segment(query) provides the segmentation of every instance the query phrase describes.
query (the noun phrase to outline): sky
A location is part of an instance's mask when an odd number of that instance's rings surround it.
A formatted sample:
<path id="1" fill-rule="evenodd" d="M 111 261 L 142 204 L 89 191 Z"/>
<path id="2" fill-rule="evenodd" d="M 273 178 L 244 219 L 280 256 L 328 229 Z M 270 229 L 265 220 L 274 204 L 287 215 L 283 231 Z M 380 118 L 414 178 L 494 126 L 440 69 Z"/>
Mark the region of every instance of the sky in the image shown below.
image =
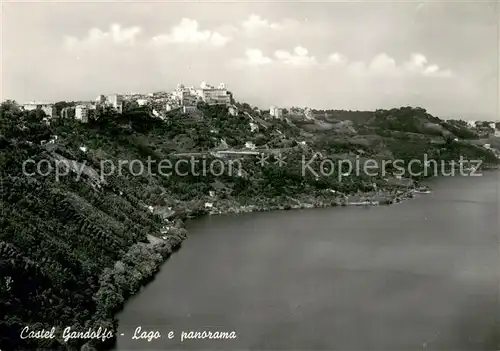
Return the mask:
<path id="1" fill-rule="evenodd" d="M 2 4 L 1 19 L 1 96 L 21 102 L 94 99 L 99 94 L 164 91 L 174 89 L 178 83 L 198 87 L 202 80 L 215 86 L 224 81 L 237 100 L 266 108 L 272 105 L 285 107 L 298 106 L 325 109 L 371 110 L 404 106 L 421 106 L 438 117 L 484 120 L 499 120 L 500 2 L 395 2 L 308 2 L 304 1 L 222 2 L 121 2 L 117 1 L 7 2 Z"/>

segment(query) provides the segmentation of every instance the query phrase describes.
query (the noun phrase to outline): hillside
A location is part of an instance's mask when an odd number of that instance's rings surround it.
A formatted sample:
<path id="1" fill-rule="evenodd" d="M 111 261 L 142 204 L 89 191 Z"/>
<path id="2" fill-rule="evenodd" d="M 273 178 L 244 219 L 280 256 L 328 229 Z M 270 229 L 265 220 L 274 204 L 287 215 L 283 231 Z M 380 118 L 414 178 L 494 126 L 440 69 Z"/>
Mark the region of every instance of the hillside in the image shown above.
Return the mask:
<path id="1" fill-rule="evenodd" d="M 122 306 L 124 301 L 152 277 L 160 265 L 181 243 L 187 235 L 182 223 L 187 217 L 203 215 L 208 212 L 223 213 L 241 208 L 263 210 L 293 207 L 298 204 L 339 205 L 339 193 L 350 195 L 373 191 L 375 183 L 379 189 L 395 190 L 387 181 L 387 175 L 343 174 L 346 169 L 335 169 L 326 176 L 317 177 L 311 173 L 303 174 L 302 159 L 314 159 L 311 168 L 320 169 L 322 160 L 313 156 L 318 152 L 331 159 L 369 158 L 379 160 L 401 159 L 406 163 L 430 155 L 437 160 L 480 159 L 492 165 L 499 162 L 492 152 L 473 144 L 478 138 L 462 126 L 440 120 L 421 109 L 406 108 L 365 112 L 351 120 L 348 113 L 313 121 L 271 120 L 246 104 L 238 104 L 239 114 L 232 117 L 224 106 L 199 105 L 200 116 L 187 116 L 178 111 L 169 113 L 165 120 L 153 118 L 147 110 L 135 108 L 120 115 L 109 111 L 86 125 L 72 120 L 56 120 L 48 126 L 36 112 L 24 112 L 11 102 L 4 102 L 1 107 L 0 126 L 0 250 L 2 254 L 0 260 L 0 349 L 79 349 L 86 340 L 20 339 L 20 330 L 27 325 L 49 329 L 53 326 L 82 330 L 101 327 L 112 331 L 117 327 L 114 315 Z M 206 163 L 218 161 L 218 166 L 228 170 L 235 159 L 241 162 L 243 172 L 215 174 L 203 171 L 203 162 L 194 166 L 184 162 L 169 176 L 142 171 L 139 163 L 111 173 L 110 168 L 125 160 L 131 165 L 131 160 L 178 163 L 184 153 L 201 152 Z M 249 142 L 270 158 L 265 166 L 257 165 L 255 156 L 210 154 L 206 151 L 242 150 Z M 54 167 L 48 176 L 37 174 L 31 165 L 29 176 L 23 170 L 25 160 L 42 161 Z M 104 344 L 93 340 L 86 348 L 106 348 L 114 343 L 111 337 Z M 286 165 L 279 165 L 278 152 L 286 156 Z M 56 169 L 65 174 L 55 178 Z"/>

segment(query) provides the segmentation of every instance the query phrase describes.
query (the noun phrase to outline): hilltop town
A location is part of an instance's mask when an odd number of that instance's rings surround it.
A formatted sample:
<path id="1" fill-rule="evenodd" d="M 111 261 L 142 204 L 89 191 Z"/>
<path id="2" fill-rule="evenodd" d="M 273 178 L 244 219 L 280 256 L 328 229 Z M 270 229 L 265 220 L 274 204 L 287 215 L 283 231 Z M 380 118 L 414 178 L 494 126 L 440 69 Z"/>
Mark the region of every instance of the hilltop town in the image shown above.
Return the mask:
<path id="1" fill-rule="evenodd" d="M 146 107 L 153 116 L 162 119 L 168 118 L 168 113 L 174 111 L 180 111 L 185 114 L 195 114 L 199 112 L 198 103 L 202 102 L 208 105 L 219 105 L 226 106 L 230 115 L 237 116 L 239 111 L 232 93 L 227 88 L 225 83 L 221 83 L 217 86 L 210 85 L 203 81 L 198 88 L 178 84 L 177 88 L 169 92 L 163 91 L 144 94 L 138 93 L 100 95 L 93 101 L 79 101 L 75 102 L 61 101 L 57 103 L 29 102 L 21 105 L 25 111 L 43 111 L 45 122 L 57 118 L 73 118 L 83 123 L 87 123 L 90 118 L 95 118 L 107 108 L 111 108 L 119 114 L 137 107 Z M 270 106 L 268 110 L 255 109 L 260 115 L 280 119 L 287 118 L 309 120 L 337 120 L 351 121 L 352 116 L 358 114 L 359 111 L 350 111 L 332 110 L 326 111 L 307 108 L 292 107 L 288 109 L 274 106 Z M 450 120 L 450 123 L 457 124 L 468 129 L 479 137 L 485 138 L 492 137 L 500 137 L 500 122 L 465 120 Z M 492 146 L 486 143 L 484 147 L 489 148 Z"/>
<path id="2" fill-rule="evenodd" d="M 151 111 L 156 117 L 165 118 L 168 111 L 180 110 L 184 113 L 194 112 L 198 102 L 203 102 L 210 105 L 221 105 L 230 106 L 233 101 L 232 95 L 227 89 L 225 84 L 221 83 L 216 87 L 202 82 L 199 88 L 192 87 L 186 87 L 182 84 L 179 84 L 176 89 L 170 92 L 157 92 L 146 94 L 133 93 L 127 94 L 122 94 L 100 95 L 93 101 L 83 101 L 66 103 L 64 107 L 58 111 L 54 103 L 41 103 L 31 102 L 23 105 L 24 110 L 34 110 L 38 109 L 44 112 L 49 119 L 58 117 L 63 118 L 73 118 L 85 123 L 98 112 L 108 107 L 112 108 L 118 113 L 122 113 L 125 108 L 129 109 L 135 106 L 137 107 L 146 106 L 151 108 Z"/>
<path id="3" fill-rule="evenodd" d="M 42 119 L 48 124 L 55 119 L 72 119 L 84 123 L 98 119 L 105 114 L 107 110 L 118 114 L 139 109 L 148 112 L 150 116 L 163 120 L 167 119 L 175 113 L 180 113 L 186 116 L 202 116 L 199 106 L 200 103 L 210 106 L 222 106 L 226 108 L 228 115 L 235 117 L 244 113 L 250 120 L 249 125 L 252 131 L 258 131 L 259 119 L 262 127 L 262 120 L 275 119 L 302 124 L 305 131 L 322 131 L 333 129 L 343 133 L 347 131 L 356 134 L 355 125 L 369 124 L 373 112 L 367 111 L 319 110 L 308 108 L 293 107 L 287 108 L 272 106 L 267 110 L 236 102 L 232 93 L 228 89 L 225 83 L 221 83 L 217 86 L 211 85 L 203 81 L 198 88 L 178 84 L 177 88 L 169 92 L 163 91 L 144 94 L 138 93 L 99 95 L 94 101 L 61 101 L 54 103 L 31 102 L 20 105 L 24 111 L 37 111 L 43 113 Z M 452 129 L 462 129 L 468 131 L 468 136 L 464 139 L 473 139 L 472 143 L 500 155 L 500 144 L 494 139 L 493 146 L 488 138 L 496 138 L 500 137 L 500 122 L 465 120 L 449 120 L 445 123 Z M 251 141 L 245 141 L 245 149 L 256 150 L 256 144 Z M 302 140 L 296 139 L 294 144 L 306 144 L 307 134 Z M 462 139 L 458 135 L 456 140 Z"/>

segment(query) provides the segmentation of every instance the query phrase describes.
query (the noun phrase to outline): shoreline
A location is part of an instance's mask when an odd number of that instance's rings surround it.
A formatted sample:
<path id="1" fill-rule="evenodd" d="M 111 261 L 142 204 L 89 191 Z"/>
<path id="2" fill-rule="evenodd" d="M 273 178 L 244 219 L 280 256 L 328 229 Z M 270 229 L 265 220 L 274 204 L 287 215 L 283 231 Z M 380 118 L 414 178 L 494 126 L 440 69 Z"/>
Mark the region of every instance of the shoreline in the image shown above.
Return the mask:
<path id="1" fill-rule="evenodd" d="M 172 254 L 181 249 L 183 240 L 187 239 L 186 220 L 199 218 L 206 215 L 213 216 L 244 213 L 282 211 L 302 209 L 355 206 L 359 207 L 388 206 L 402 203 L 407 200 L 415 198 L 418 193 L 416 188 L 422 187 L 429 189 L 427 185 L 432 178 L 427 178 L 416 183 L 414 187 L 403 190 L 399 187 L 391 190 L 386 189 L 379 191 L 385 195 L 385 201 L 373 201 L 374 192 L 362 193 L 356 195 L 366 200 L 359 202 L 340 201 L 338 196 L 331 196 L 330 201 L 321 201 L 316 197 L 305 194 L 301 195 L 302 201 L 291 197 L 286 198 L 296 204 L 271 204 L 276 199 L 268 198 L 264 199 L 267 204 L 255 205 L 242 205 L 228 200 L 224 203 L 231 205 L 221 209 L 212 206 L 211 210 L 197 208 L 194 204 L 200 201 L 192 201 L 190 206 L 185 202 L 178 202 L 188 207 L 187 211 L 181 207 L 177 210 L 169 209 L 169 213 L 163 216 L 165 223 L 158 236 L 148 235 L 148 242 L 140 242 L 133 245 L 120 261 L 116 262 L 114 268 L 106 268 L 100 278 L 104 275 L 116 290 L 124 289 L 119 282 L 126 283 L 128 278 L 123 276 L 125 271 L 122 260 L 142 260 L 149 268 L 139 273 L 137 284 L 126 296 L 113 307 L 106 310 L 106 317 L 92 322 L 96 329 L 103 324 L 113 326 L 114 333 L 112 339 L 103 342 L 92 340 L 84 344 L 80 349 L 85 351 L 102 350 L 116 350 L 116 338 L 118 327 L 117 314 L 123 310 L 127 301 L 153 280 L 160 269 L 168 260 Z M 495 171 L 499 168 L 489 168 L 484 171 Z M 306 197 L 317 201 L 306 202 Z M 426 192 L 421 193 L 424 197 Z M 368 197 L 372 199 L 367 202 Z"/>
<path id="2" fill-rule="evenodd" d="M 433 204 L 442 202 L 444 198 L 438 199 L 433 199 L 431 198 L 424 201 L 418 205 L 417 203 L 417 208 L 420 208 L 421 205 L 426 206 L 425 203 L 429 204 L 429 199 L 431 204 L 432 202 Z M 319 207 L 297 207 L 294 209 L 318 208 L 321 208 Z M 439 192 L 439 189 L 436 191 L 441 194 L 438 195 L 440 196 L 444 193 L 446 196 L 446 191 L 442 192 L 443 191 Z M 259 211 L 248 211 L 244 212 L 237 212 L 240 213 L 244 213 L 257 212 Z M 233 214 L 236 212 L 227 212 L 222 214 L 225 214 L 223 215 L 229 214 Z M 411 206 L 409 208 L 410 211 L 415 210 L 415 208 Z M 267 212 L 275 211 L 275 209 L 269 209 Z M 354 213 L 356 217 L 357 216 L 356 212 L 348 212 L 350 213 Z M 353 205 L 347 205 L 350 206 L 356 206 L 356 204 L 351 204 Z M 222 215 L 220 214 L 208 214 L 211 215 Z M 413 198 L 420 198 L 420 196 L 416 196 Z M 453 191 L 458 188 L 452 188 Z M 166 311 L 167 316 L 168 315 L 168 311 Z M 127 328 L 123 330 L 126 332 Z M 146 300 L 146 305 L 147 303 L 147 298 Z M 271 217 L 274 218 L 274 216 Z M 129 316 L 128 319 L 130 319 Z M 438 188 L 437 186 L 435 187 Z M 324 206 L 327 207 L 329 206 Z M 233 217 L 236 218 L 238 217 Z M 207 226 L 202 226 L 205 227 Z M 164 271 L 163 274 L 165 273 Z"/>
<path id="3" fill-rule="evenodd" d="M 115 304 L 110 306 L 97 306 L 97 310 L 101 312 L 91 324 L 97 329 L 102 325 L 112 325 L 114 331 L 113 338 L 105 341 L 90 340 L 79 349 L 84 351 L 99 350 L 115 350 L 118 327 L 117 314 L 123 310 L 127 301 L 153 280 L 160 269 L 167 262 L 171 255 L 180 249 L 183 241 L 187 239 L 186 220 L 199 218 L 203 216 L 209 216 L 245 213 L 280 211 L 303 209 L 356 206 L 361 207 L 384 206 L 400 203 L 413 197 L 414 189 L 393 194 L 394 198 L 389 201 L 382 202 L 369 200 L 353 202 L 339 200 L 338 196 L 332 196 L 331 201 L 323 201 L 315 197 L 309 197 L 305 194 L 301 196 L 302 200 L 289 197 L 287 204 L 272 204 L 273 199 L 267 198 L 268 204 L 254 205 L 241 205 L 237 206 L 234 202 L 225 208 L 200 211 L 195 208 L 185 213 L 174 211 L 164 217 L 164 225 L 158 236 L 148 235 L 148 242 L 138 242 L 131 247 L 121 260 L 117 261 L 113 267 L 104 269 L 100 277 L 101 286 L 95 295 L 106 294 L 111 286 L 114 291 L 122 293 L 123 298 L 117 300 Z M 142 261 L 145 269 L 131 272 L 127 262 Z M 304 202 L 306 196 L 308 200 L 315 199 L 317 201 Z M 367 195 L 372 193 L 363 193 Z"/>

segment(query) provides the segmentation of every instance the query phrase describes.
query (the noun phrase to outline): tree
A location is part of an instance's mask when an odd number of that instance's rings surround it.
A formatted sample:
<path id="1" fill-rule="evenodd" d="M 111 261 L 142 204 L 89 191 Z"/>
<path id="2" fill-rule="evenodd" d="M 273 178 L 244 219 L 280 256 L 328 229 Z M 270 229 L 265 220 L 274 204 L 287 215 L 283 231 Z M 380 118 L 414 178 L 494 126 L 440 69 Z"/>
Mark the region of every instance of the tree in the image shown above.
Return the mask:
<path id="1" fill-rule="evenodd" d="M 66 107 L 71 107 L 76 105 L 76 103 L 74 102 L 63 101 L 59 101 L 54 104 L 54 106 L 56 109 L 56 115 L 59 116 L 62 110 Z"/>
<path id="2" fill-rule="evenodd" d="M 123 112 L 132 110 L 137 108 L 140 107 L 136 100 L 128 100 L 124 102 L 123 108 Z"/>

